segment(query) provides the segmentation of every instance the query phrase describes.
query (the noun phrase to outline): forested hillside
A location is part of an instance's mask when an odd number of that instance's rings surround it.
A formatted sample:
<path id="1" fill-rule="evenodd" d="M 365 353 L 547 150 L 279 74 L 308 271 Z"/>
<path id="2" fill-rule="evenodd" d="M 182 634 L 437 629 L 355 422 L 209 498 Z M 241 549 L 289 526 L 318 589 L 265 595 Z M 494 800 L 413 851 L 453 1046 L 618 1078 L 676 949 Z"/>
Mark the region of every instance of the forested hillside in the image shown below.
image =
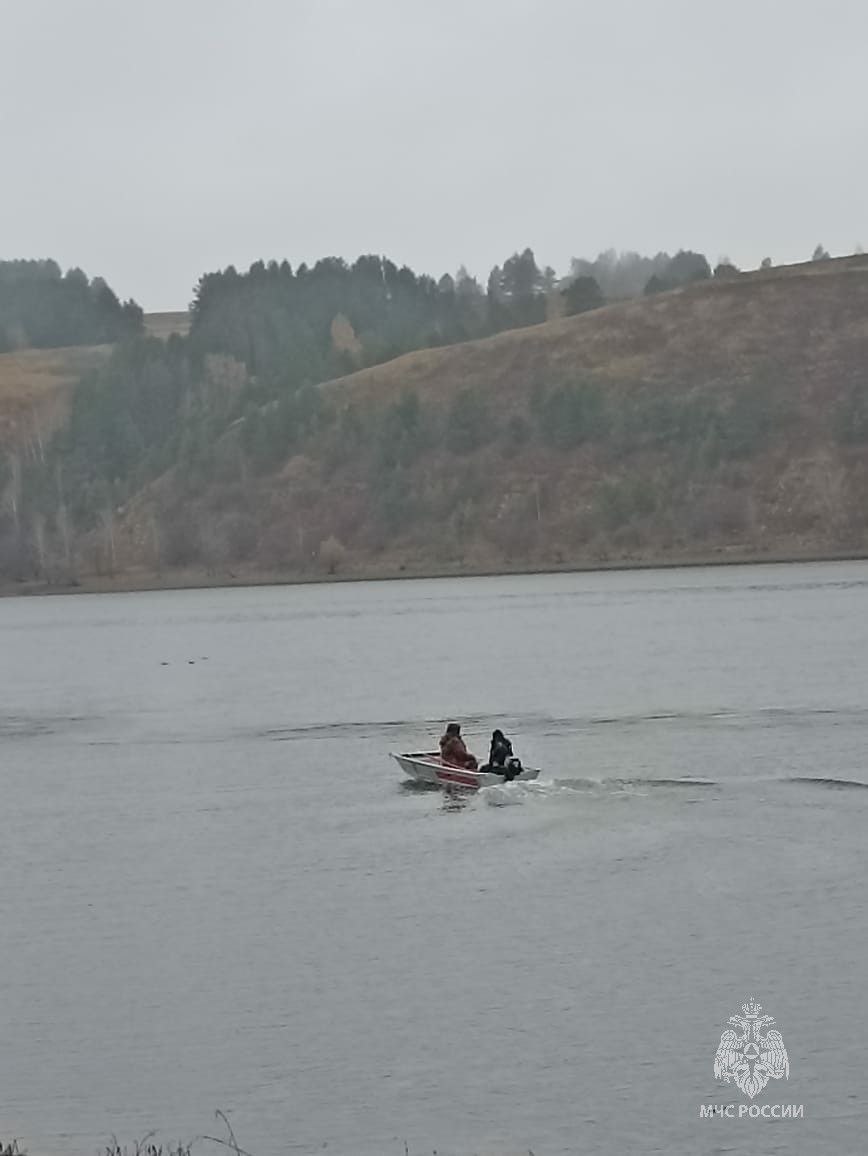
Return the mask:
<path id="1" fill-rule="evenodd" d="M 492 272 L 485 290 L 467 274 L 435 281 L 376 257 L 318 263 L 312 269 L 257 263 L 244 275 L 231 269 L 203 277 L 196 290 L 189 336 L 128 337 L 70 393 L 68 420 L 37 441 L 8 437 L 0 451 L 0 579 L 62 584 L 99 577 L 132 581 L 225 580 L 338 573 L 403 573 L 704 557 L 857 552 L 868 546 L 868 378 L 868 263 L 860 257 L 742 275 L 726 261 L 712 270 L 700 253 L 650 259 L 639 296 L 606 305 L 599 281 L 583 267 L 561 284 L 525 250 Z"/>

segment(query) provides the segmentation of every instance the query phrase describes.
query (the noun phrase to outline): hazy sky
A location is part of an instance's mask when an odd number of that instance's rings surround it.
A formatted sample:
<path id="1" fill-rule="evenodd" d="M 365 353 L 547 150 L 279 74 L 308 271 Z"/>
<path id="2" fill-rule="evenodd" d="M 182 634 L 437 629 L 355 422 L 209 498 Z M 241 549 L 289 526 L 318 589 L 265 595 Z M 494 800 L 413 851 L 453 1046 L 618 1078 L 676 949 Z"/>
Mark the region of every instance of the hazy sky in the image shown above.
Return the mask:
<path id="1" fill-rule="evenodd" d="M 530 244 L 540 262 L 565 272 L 571 255 L 593 256 L 607 246 L 649 252 L 688 246 L 750 266 L 768 254 L 776 261 L 806 259 L 818 241 L 838 255 L 868 241 L 868 2 L 858 0 L 214 0 L 0 0 L 0 257 L 48 256 L 106 277 L 122 296 L 133 296 L 149 309 L 185 307 L 200 273 L 233 263 L 242 269 L 261 256 L 311 262 L 321 256 L 377 252 L 436 275 L 462 264 L 481 276 L 515 250 Z"/>

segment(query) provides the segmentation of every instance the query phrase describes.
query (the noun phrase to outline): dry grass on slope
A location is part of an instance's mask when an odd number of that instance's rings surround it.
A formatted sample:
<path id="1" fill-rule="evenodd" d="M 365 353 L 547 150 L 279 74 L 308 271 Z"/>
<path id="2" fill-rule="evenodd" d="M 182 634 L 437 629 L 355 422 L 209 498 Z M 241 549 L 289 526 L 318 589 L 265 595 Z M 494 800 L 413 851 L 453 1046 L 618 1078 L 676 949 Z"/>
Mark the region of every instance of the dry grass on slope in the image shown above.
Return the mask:
<path id="1" fill-rule="evenodd" d="M 166 340 L 173 334 L 186 336 L 190 329 L 191 321 L 190 314 L 184 310 L 174 312 L 160 312 L 146 314 L 144 318 L 145 331 L 150 336 Z"/>
<path id="2" fill-rule="evenodd" d="M 49 349 L 28 349 L 0 355 L 0 444 L 13 440 L 22 430 L 29 433 L 35 422 L 39 424 L 43 435 L 57 427 L 66 416 L 73 387 L 82 375 L 102 365 L 110 354 L 111 346 L 84 346 Z"/>
<path id="3" fill-rule="evenodd" d="M 716 558 L 804 557 L 868 552 L 868 259 L 856 258 L 713 281 L 452 347 L 422 350 L 321 386 L 329 401 L 322 424 L 293 418 L 262 460 L 240 421 L 218 445 L 210 471 L 189 483 L 174 469 L 132 502 L 117 535 L 118 557 L 138 567 L 205 567 L 208 573 L 309 574 L 332 568 L 348 573 L 448 572 Z M 419 405 L 393 405 L 412 389 Z"/>
<path id="4" fill-rule="evenodd" d="M 753 379 L 783 380 L 794 373 L 819 385 L 843 358 L 852 370 L 854 346 L 863 346 L 868 337 L 868 256 L 833 260 L 743 275 L 733 280 L 715 281 L 632 301 L 455 346 L 417 351 L 327 384 L 324 388 L 335 397 L 340 393 L 356 400 L 388 401 L 410 388 L 429 401 L 446 400 L 458 389 L 478 389 L 493 395 L 505 414 L 526 398 L 529 389 L 563 379 L 589 377 L 600 383 L 629 386 L 661 384 L 702 389 Z"/>

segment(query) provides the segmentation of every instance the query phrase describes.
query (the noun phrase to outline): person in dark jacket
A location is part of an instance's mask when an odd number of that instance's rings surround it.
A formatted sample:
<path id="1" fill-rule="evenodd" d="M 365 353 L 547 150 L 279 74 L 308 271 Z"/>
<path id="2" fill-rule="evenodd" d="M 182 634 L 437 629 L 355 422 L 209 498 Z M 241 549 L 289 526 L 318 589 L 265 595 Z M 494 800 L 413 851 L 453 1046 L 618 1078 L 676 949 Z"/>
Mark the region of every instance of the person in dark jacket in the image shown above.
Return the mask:
<path id="1" fill-rule="evenodd" d="M 503 775 L 506 781 L 510 781 L 523 770 L 521 763 L 514 755 L 512 745 L 500 729 L 495 729 L 492 734 L 489 758 L 487 769 L 496 773 Z"/>
<path id="2" fill-rule="evenodd" d="M 489 758 L 489 764 L 492 769 L 501 768 L 505 766 L 508 758 L 513 757 L 513 749 L 511 743 L 500 729 L 495 729 L 492 734 Z"/>
<path id="3" fill-rule="evenodd" d="M 449 723 L 444 734 L 439 741 L 441 757 L 445 762 L 472 770 L 477 769 L 477 760 L 467 749 L 465 744 L 460 735 L 460 725 L 456 723 Z"/>

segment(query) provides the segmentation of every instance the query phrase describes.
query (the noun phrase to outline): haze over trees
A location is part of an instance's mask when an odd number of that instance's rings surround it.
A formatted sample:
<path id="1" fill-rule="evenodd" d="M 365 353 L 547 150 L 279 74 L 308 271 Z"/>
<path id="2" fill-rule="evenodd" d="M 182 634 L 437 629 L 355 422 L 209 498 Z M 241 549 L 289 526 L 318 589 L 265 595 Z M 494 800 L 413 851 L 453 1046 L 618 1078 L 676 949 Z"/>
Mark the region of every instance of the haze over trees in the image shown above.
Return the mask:
<path id="1" fill-rule="evenodd" d="M 634 252 L 620 252 L 610 249 L 600 253 L 595 260 L 573 257 L 571 261 L 570 278 L 591 277 L 596 281 L 604 297 L 610 301 L 640 296 L 653 276 L 662 276 L 672 259 L 668 253 L 661 252 L 652 257 L 643 256 Z"/>
<path id="2" fill-rule="evenodd" d="M 605 299 L 598 283 L 594 277 L 586 275 L 578 275 L 561 291 L 567 315 L 573 315 L 598 308 L 605 304 Z"/>
<path id="3" fill-rule="evenodd" d="M 652 274 L 645 286 L 644 293 L 650 294 L 672 290 L 707 279 L 711 276 L 711 269 L 707 259 L 703 254 L 682 250 L 666 262 L 661 272 Z"/>
<path id="4" fill-rule="evenodd" d="M 79 269 L 70 269 L 64 275 L 54 260 L 0 260 L 0 353 L 25 348 L 41 348 L 112 343 L 134 336 L 142 331 L 143 315 L 141 308 L 132 300 L 122 303 L 104 280 L 98 277 L 91 280 Z"/>
<path id="5" fill-rule="evenodd" d="M 331 257 L 293 270 L 288 262 L 255 262 L 245 274 L 232 267 L 202 277 L 196 289 L 192 309 L 191 343 L 194 350 L 225 353 L 239 360 L 266 386 L 296 388 L 381 362 L 411 350 L 451 344 L 546 320 L 547 299 L 556 292 L 558 282 L 553 268 L 539 269 L 532 250 L 527 247 L 491 270 L 485 289 L 462 267 L 454 277 L 448 273 L 436 279 L 376 255 L 360 256 L 353 264 Z"/>
<path id="6" fill-rule="evenodd" d="M 620 297 L 640 297 L 710 279 L 739 278 L 739 269 L 722 257 L 712 271 L 706 256 L 689 250 L 649 257 L 608 252 L 593 261 L 573 260 L 570 276 L 561 280 L 526 247 L 492 269 L 484 288 L 466 269 L 434 279 L 375 254 L 350 263 L 331 257 L 293 270 L 287 262 L 255 262 L 245 274 L 230 268 L 203 276 L 195 289 L 190 334 L 163 341 L 143 335 L 141 310 L 132 301 L 122 304 L 106 284 L 76 271 L 63 275 L 53 262 L 0 263 L 0 332 L 10 346 L 112 342 L 114 352 L 73 389 L 68 417 L 56 430 L 34 422 L 0 438 L 0 578 L 68 580 L 79 570 L 111 572 L 116 565 L 116 518 L 150 485 L 150 523 L 140 531 L 152 543 L 153 565 L 236 564 L 257 556 L 277 566 L 302 565 L 325 542 L 319 558 L 332 571 L 344 564 L 344 544 L 367 518 L 383 542 L 412 525 L 455 514 L 449 482 L 438 496 L 418 494 L 406 479 L 418 460 L 441 449 L 469 461 L 498 444 L 509 461 L 535 445 L 553 452 L 605 452 L 613 462 L 643 446 L 678 447 L 686 471 L 747 459 L 764 448 L 773 428 L 766 384 L 719 401 L 611 395 L 596 379 L 559 370 L 523 383 L 528 403 L 501 413 L 500 384 L 459 388 L 442 403 L 408 388 L 384 406 L 341 403 L 318 384 L 405 354 L 534 325 L 553 315 L 591 312 Z M 265 530 L 262 511 L 245 506 L 259 479 L 281 468 L 292 458 L 313 504 L 316 490 L 353 463 L 363 472 L 354 484 L 368 495 L 365 509 L 353 505 L 303 532 L 274 515 L 275 528 Z M 841 446 L 864 443 L 868 395 L 857 383 L 836 410 L 830 436 Z M 619 513 L 646 500 L 623 479 L 605 489 L 612 501 L 599 525 L 618 525 Z M 471 470 L 452 496 L 468 518 L 483 489 Z M 503 539 L 518 542 L 544 510 L 538 494 Z M 205 494 L 215 509 L 195 519 L 191 511 Z M 308 459 L 318 462 L 319 482 L 310 481 Z"/>

